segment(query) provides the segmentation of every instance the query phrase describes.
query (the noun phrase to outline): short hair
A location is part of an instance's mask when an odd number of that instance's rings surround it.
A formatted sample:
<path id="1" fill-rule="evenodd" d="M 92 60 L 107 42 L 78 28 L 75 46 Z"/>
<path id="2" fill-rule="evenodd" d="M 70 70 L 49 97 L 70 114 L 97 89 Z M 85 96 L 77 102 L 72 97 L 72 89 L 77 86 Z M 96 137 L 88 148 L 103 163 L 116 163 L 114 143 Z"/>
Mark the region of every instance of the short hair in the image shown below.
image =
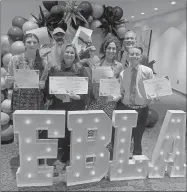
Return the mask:
<path id="1" fill-rule="evenodd" d="M 135 46 L 128 48 L 130 49 L 135 48 L 140 50 L 142 55 L 143 53 L 143 48 L 140 46 Z"/>

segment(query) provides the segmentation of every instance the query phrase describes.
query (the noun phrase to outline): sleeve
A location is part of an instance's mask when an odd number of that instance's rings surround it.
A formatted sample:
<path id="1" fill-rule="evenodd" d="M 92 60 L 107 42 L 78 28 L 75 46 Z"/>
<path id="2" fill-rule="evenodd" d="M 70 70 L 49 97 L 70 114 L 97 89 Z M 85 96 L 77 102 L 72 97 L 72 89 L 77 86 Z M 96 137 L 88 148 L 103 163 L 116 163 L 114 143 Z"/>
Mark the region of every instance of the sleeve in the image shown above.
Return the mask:
<path id="1" fill-rule="evenodd" d="M 154 77 L 153 70 L 149 68 L 148 79 L 153 79 Z"/>
<path id="2" fill-rule="evenodd" d="M 14 71 L 17 67 L 17 56 L 15 56 L 11 57 L 11 58 L 8 65 L 8 75 L 10 76 L 14 76 Z"/>
<path id="3" fill-rule="evenodd" d="M 120 92 L 122 96 L 122 99 L 125 93 L 125 90 L 123 86 L 123 72 L 121 72 L 119 76 L 120 88 Z"/>

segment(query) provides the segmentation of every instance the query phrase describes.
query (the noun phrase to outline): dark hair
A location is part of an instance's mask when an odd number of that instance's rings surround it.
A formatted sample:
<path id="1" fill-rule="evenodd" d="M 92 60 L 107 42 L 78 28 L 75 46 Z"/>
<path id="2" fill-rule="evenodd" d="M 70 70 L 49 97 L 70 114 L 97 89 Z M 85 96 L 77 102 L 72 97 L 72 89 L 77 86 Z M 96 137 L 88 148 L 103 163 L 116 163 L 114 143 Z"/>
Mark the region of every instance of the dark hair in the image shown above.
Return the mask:
<path id="1" fill-rule="evenodd" d="M 43 60 L 40 55 L 39 50 L 38 48 L 36 51 L 36 56 L 34 64 L 35 62 L 35 69 L 41 71 L 41 73 L 44 69 L 43 62 Z M 27 33 L 29 34 L 24 35 L 23 40 L 24 45 L 26 41 L 26 40 L 31 37 L 33 37 L 38 41 L 36 42 L 40 43 L 39 39 L 36 34 L 32 33 Z"/>
<path id="2" fill-rule="evenodd" d="M 106 50 L 109 44 L 113 42 L 115 43 L 116 47 L 116 54 L 117 56 L 120 50 L 121 50 L 121 46 L 120 41 L 117 39 L 118 38 L 110 34 L 108 34 L 108 35 L 105 39 L 102 45 L 101 44 L 100 53 L 103 55 L 101 59 L 104 59 L 105 58 Z"/>

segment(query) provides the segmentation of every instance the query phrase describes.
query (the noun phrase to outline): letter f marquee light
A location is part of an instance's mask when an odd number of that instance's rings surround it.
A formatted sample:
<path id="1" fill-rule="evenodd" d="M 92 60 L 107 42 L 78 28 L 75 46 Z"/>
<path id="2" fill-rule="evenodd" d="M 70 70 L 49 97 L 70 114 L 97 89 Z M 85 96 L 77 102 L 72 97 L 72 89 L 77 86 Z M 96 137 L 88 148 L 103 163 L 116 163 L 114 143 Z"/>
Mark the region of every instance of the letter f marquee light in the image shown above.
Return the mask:
<path id="1" fill-rule="evenodd" d="M 48 130 L 48 138 L 63 138 L 65 135 L 65 111 L 56 111 L 34 110 L 19 110 L 14 112 L 13 116 L 14 126 L 14 132 L 19 134 L 19 144 L 20 162 L 20 166 L 18 169 L 16 174 L 17 184 L 18 187 L 35 186 L 45 186 L 53 184 L 53 166 L 46 166 L 48 165 L 42 166 L 38 165 L 38 159 L 57 158 L 58 139 L 38 139 L 38 130 Z"/>

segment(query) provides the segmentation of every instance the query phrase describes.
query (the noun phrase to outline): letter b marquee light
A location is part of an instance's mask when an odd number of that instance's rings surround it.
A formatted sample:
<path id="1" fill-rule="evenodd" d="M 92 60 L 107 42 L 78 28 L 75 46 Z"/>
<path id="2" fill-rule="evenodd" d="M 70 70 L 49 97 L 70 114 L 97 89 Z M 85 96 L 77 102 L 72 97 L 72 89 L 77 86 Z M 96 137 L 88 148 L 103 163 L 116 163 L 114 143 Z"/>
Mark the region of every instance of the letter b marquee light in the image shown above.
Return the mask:
<path id="1" fill-rule="evenodd" d="M 101 110 L 94 110 L 89 111 L 81 111 L 75 112 L 77 111 L 68 112 L 68 128 L 71 132 L 70 157 L 70 166 L 66 168 L 67 180 L 67 186 L 79 184 L 99 181 L 107 174 L 109 167 L 109 152 L 106 147 L 109 143 L 111 139 L 112 127 L 112 123 L 108 116 Z"/>
<path id="2" fill-rule="evenodd" d="M 16 175 L 17 181 L 17 187 L 34 186 L 45 186 L 53 184 L 53 166 L 38 166 L 38 159 L 57 158 L 57 153 L 58 139 L 38 139 L 38 135 L 37 130 L 48 130 L 48 138 L 63 138 L 65 134 L 65 111 L 56 111 L 34 110 L 19 110 L 14 112 L 13 116 L 14 126 L 14 132 L 19 134 L 19 144 L 20 162 L 20 166 L 17 171 Z"/>

